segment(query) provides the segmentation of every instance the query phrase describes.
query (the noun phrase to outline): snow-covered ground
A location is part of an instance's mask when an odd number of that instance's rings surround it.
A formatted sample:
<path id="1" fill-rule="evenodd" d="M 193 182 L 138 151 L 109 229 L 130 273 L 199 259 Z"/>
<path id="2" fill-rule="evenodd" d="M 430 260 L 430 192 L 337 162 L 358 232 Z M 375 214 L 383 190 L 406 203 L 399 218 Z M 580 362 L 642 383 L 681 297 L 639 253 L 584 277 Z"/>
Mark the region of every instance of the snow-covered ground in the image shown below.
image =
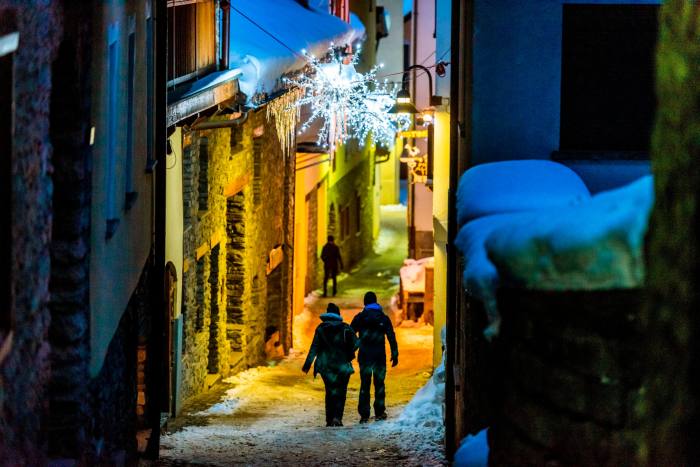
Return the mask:
<path id="1" fill-rule="evenodd" d="M 385 212 L 382 231 L 398 240 L 339 282 L 339 297 L 323 299 L 314 294 L 307 298 L 305 311 L 294 318 L 295 348 L 288 357 L 273 366 L 264 366 L 251 369 L 227 379 L 214 387 L 212 391 L 188 402 L 181 417 L 169 424 L 170 433 L 162 437 L 160 465 L 282 465 L 286 466 L 349 465 L 429 466 L 446 464 L 443 452 L 442 403 L 444 396 L 444 372 L 439 370 L 432 377 L 432 327 L 413 323 L 397 327 L 396 332 L 400 353 L 399 366 L 388 369 L 386 382 L 388 420 L 360 425 L 356 408 L 359 390 L 357 363 L 349 387 L 343 427 L 325 428 L 323 381 L 301 372 L 301 367 L 319 316 L 331 300 L 340 306 L 343 318 L 348 322 L 361 308 L 362 292 L 370 289 L 376 291 L 386 309 L 397 287 L 395 278 L 405 249 L 404 225 L 405 211 Z M 383 240 L 382 246 L 392 244 Z"/>

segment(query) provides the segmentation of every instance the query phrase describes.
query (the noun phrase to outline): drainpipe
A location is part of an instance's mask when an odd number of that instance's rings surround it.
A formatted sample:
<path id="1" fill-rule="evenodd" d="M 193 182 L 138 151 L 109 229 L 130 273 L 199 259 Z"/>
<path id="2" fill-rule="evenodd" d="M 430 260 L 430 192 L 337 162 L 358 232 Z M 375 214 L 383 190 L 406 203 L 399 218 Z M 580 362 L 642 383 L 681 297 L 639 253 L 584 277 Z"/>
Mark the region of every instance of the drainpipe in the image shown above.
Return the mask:
<path id="1" fill-rule="evenodd" d="M 168 385 L 163 383 L 168 376 L 168 369 L 163 366 L 165 349 L 167 345 L 165 327 L 171 325 L 165 318 L 166 311 L 165 290 L 165 249 L 166 165 L 164 161 L 166 150 L 166 130 L 167 36 L 167 3 L 163 1 L 154 2 L 155 41 L 152 50 L 146 51 L 155 55 L 155 88 L 155 133 L 153 153 L 156 159 L 153 204 L 153 247 L 154 263 L 152 269 L 150 300 L 152 305 L 151 322 L 148 350 L 148 371 L 147 393 L 148 403 L 148 425 L 152 429 L 145 455 L 151 459 L 157 459 L 159 454 L 161 423 L 161 413 L 167 410 L 169 395 L 164 393 Z"/>
<path id="2" fill-rule="evenodd" d="M 220 6 L 222 13 L 221 41 L 222 53 L 220 63 L 220 69 L 225 70 L 229 69 L 230 36 L 230 1 L 226 0 L 221 0 Z"/>
<path id="3" fill-rule="evenodd" d="M 210 129 L 229 128 L 242 125 L 248 120 L 249 111 L 240 113 L 242 114 L 239 117 L 227 120 L 222 120 L 195 122 L 189 129 L 192 131 L 206 130 Z"/>

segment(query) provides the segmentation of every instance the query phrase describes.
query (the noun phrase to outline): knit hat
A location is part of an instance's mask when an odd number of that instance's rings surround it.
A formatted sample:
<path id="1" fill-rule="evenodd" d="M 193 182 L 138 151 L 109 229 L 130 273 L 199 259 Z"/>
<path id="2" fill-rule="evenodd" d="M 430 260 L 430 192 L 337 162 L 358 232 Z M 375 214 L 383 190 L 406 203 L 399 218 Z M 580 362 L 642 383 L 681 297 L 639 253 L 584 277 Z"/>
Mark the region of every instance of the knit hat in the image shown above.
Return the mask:
<path id="1" fill-rule="evenodd" d="M 340 315 L 340 311 L 339 307 L 335 304 L 333 303 L 329 303 L 326 311 L 328 313 L 333 313 L 339 315 Z"/>

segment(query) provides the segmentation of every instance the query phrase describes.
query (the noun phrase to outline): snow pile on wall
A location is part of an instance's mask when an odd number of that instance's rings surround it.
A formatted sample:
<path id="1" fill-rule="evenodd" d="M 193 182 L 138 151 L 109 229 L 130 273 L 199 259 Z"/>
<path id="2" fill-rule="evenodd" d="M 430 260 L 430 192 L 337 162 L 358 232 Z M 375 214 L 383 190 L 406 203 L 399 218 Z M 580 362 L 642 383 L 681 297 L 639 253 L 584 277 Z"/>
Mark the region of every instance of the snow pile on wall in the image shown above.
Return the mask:
<path id="1" fill-rule="evenodd" d="M 496 299 L 496 291 L 499 281 L 498 273 L 495 266 L 488 257 L 485 245 L 486 241 L 493 231 L 508 225 L 527 215 L 527 213 L 508 213 L 487 216 L 470 221 L 461 228 L 455 240 L 456 245 L 464 255 L 465 262 L 463 274 L 463 283 L 468 293 L 482 301 L 490 323 L 495 328 L 492 332 L 497 332 L 498 313 Z"/>
<path id="2" fill-rule="evenodd" d="M 643 243 L 654 198 L 652 176 L 646 176 L 624 187 L 595 195 L 589 202 L 565 209 L 550 209 L 537 211 L 493 231 L 485 242 L 489 257 L 497 267 L 500 278 L 514 285 L 547 290 L 585 290 L 639 287 L 644 280 Z"/>
<path id="3" fill-rule="evenodd" d="M 487 428 L 474 435 L 469 435 L 463 439 L 458 450 L 454 453 L 453 467 L 487 467 L 488 463 L 489 447 L 487 437 Z"/>
<path id="4" fill-rule="evenodd" d="M 457 192 L 457 201 L 458 221 L 460 225 L 472 219 L 493 214 L 541 209 L 556 206 L 575 205 L 590 198 L 589 190 L 577 174 L 562 164 L 544 160 L 520 160 L 489 163 L 475 166 L 462 175 Z"/>

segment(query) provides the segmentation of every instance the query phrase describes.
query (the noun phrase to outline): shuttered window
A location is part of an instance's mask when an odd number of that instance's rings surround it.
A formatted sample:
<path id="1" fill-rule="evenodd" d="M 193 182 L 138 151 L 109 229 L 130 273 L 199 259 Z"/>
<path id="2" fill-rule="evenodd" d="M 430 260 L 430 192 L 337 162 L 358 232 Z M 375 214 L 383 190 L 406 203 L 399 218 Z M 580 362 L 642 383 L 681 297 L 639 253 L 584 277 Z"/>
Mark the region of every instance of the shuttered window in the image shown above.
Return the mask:
<path id="1" fill-rule="evenodd" d="M 168 72 L 168 80 L 170 85 L 198 78 L 216 69 L 216 6 L 214 0 L 186 1 L 179 1 L 169 0 L 168 5 L 169 37 Z"/>

